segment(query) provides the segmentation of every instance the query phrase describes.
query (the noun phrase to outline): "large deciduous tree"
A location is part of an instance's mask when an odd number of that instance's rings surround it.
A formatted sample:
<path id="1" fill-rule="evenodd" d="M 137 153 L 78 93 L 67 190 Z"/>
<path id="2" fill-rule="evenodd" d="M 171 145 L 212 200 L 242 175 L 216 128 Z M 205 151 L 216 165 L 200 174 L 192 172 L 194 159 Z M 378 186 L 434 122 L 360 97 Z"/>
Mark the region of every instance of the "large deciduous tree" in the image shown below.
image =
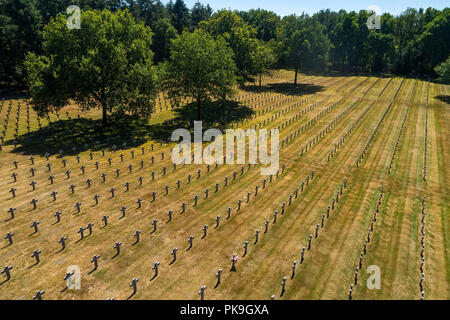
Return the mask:
<path id="1" fill-rule="evenodd" d="M 141 23 L 136 23 L 131 14 L 126 10 L 113 13 L 107 10 L 99 11 L 82 11 L 80 29 L 69 29 L 66 24 L 67 17 L 61 14 L 54 19 L 44 28 L 43 35 L 44 40 L 43 47 L 44 55 L 40 56 L 31 53 L 26 57 L 27 80 L 30 90 L 34 109 L 41 115 L 58 110 L 74 101 L 83 110 L 99 107 L 102 111 L 102 126 L 107 126 L 107 112 L 128 112 L 136 115 L 147 116 L 151 113 L 156 92 L 157 83 L 155 68 L 152 64 L 153 53 L 150 48 L 152 36 L 152 31 Z"/>
<path id="2" fill-rule="evenodd" d="M 280 21 L 280 17 L 276 13 L 262 9 L 251 9 L 248 11 L 242 11 L 238 14 L 249 24 L 256 29 L 257 33 L 257 38 L 267 42 L 276 37 L 276 30 L 277 26 Z"/>
<path id="3" fill-rule="evenodd" d="M 213 18 L 207 21 L 200 22 L 199 27 L 207 31 L 215 38 L 221 37 L 226 41 L 234 53 L 234 58 L 236 63 L 238 80 L 241 84 L 247 81 L 253 81 L 252 76 L 258 75 L 255 53 L 258 46 L 258 41 L 256 38 L 256 30 L 245 22 L 237 13 L 227 10 L 222 10 L 213 15 Z"/>
<path id="4" fill-rule="evenodd" d="M 23 63 L 26 53 L 31 50 L 39 51 L 41 46 L 41 36 L 42 18 L 37 6 L 37 0 L 0 0 L 0 82 L 8 82 L 6 83 L 16 82 L 21 83 L 23 79 Z"/>
<path id="5" fill-rule="evenodd" d="M 177 35 L 177 31 L 171 24 L 169 19 L 162 19 L 158 20 L 155 24 L 153 31 L 154 33 L 152 45 L 152 48 L 155 54 L 154 59 L 155 63 L 158 63 L 168 59 L 170 55 L 170 41 Z"/>
<path id="6" fill-rule="evenodd" d="M 263 86 L 262 85 L 262 76 L 265 75 L 270 74 L 270 69 L 275 66 L 276 61 L 276 57 L 274 52 L 272 48 L 267 44 L 263 41 L 259 41 L 258 45 L 255 52 L 255 63 L 256 71 L 259 77 L 259 87 Z"/>
<path id="7" fill-rule="evenodd" d="M 306 16 L 301 16 L 291 15 L 283 18 L 277 30 L 277 36 L 279 43 L 279 48 L 278 48 L 281 65 L 295 70 L 294 84 L 297 85 L 298 72 L 302 69 L 307 70 L 320 71 L 326 69 L 328 61 L 328 56 L 330 48 L 330 43 L 327 37 L 323 32 L 324 28 L 316 19 L 312 19 Z"/>
<path id="8" fill-rule="evenodd" d="M 229 47 L 224 39 L 220 37 L 214 38 L 202 29 L 198 29 L 192 33 L 186 31 L 172 40 L 170 61 L 164 65 L 162 77 L 164 78 L 163 84 L 172 100 L 177 104 L 181 98 L 186 97 L 192 98 L 196 103 L 198 120 L 202 120 L 202 108 L 205 102 L 213 98 L 220 100 L 227 99 L 233 95 L 236 82 L 235 72 L 236 68 L 233 58 L 233 52 Z"/>
<path id="9" fill-rule="evenodd" d="M 446 84 L 450 84 L 450 54 L 449 57 L 443 62 L 437 66 L 435 67 L 434 71 L 438 74 L 439 78 L 439 80 Z"/>

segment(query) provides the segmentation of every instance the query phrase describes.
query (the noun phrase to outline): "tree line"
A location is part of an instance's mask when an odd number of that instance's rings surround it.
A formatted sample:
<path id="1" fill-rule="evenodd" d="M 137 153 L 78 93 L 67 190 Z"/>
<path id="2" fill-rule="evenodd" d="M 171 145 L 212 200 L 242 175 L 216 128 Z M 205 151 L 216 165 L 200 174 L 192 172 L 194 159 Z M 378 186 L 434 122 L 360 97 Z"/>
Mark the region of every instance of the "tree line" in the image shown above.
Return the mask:
<path id="1" fill-rule="evenodd" d="M 450 9 L 439 10 L 431 8 L 417 10 L 409 8 L 397 16 L 386 13 L 381 16 L 381 30 L 369 30 L 366 25 L 367 20 L 371 14 L 365 11 L 354 12 L 323 10 L 311 16 L 305 14 L 281 17 L 273 12 L 261 9 L 254 9 L 246 11 L 234 11 L 228 22 L 234 24 L 243 31 L 240 36 L 253 38 L 267 45 L 270 50 L 260 47 L 258 53 L 270 59 L 269 54 L 273 52 L 275 67 L 286 67 L 308 71 L 370 72 L 374 73 L 387 72 L 403 75 L 437 77 L 435 68 L 449 57 L 450 47 Z M 22 83 L 25 75 L 23 64 L 26 53 L 30 51 L 42 54 L 43 28 L 56 15 L 64 12 L 69 5 L 78 5 L 82 10 L 107 9 L 113 12 L 123 9 L 128 9 L 133 17 L 152 29 L 153 37 L 151 48 L 154 53 L 153 61 L 157 64 L 170 58 L 170 41 L 185 30 L 192 31 L 198 29 L 202 21 L 207 21 L 220 13 L 214 13 L 211 7 L 198 2 L 191 8 L 187 7 L 183 0 L 169 1 L 166 5 L 158 0 L 0 0 L 0 83 Z M 242 65 L 243 54 L 251 55 L 242 47 L 236 62 L 240 66 L 241 74 L 245 78 L 254 66 Z M 244 45 L 233 39 L 229 40 L 235 45 Z M 223 32 L 216 29 L 214 33 Z"/>
<path id="2" fill-rule="evenodd" d="M 101 108 L 103 112 L 103 124 L 107 125 L 107 113 L 124 112 L 145 116 L 151 113 L 156 95 L 159 91 L 165 91 L 177 106 L 183 98 L 189 98 L 197 104 L 197 118 L 201 119 L 202 106 L 212 98 L 222 104 L 234 95 L 236 85 L 257 81 L 272 68 L 286 68 L 295 70 L 294 85 L 300 72 L 380 73 L 384 72 L 425 77 L 438 77 L 448 82 L 450 59 L 450 9 L 408 9 L 397 17 L 387 14 L 381 15 L 381 28 L 377 30 L 367 28 L 367 20 L 372 13 L 364 11 L 354 12 L 323 10 L 311 16 L 306 14 L 281 17 L 273 12 L 261 9 L 242 11 L 220 10 L 214 13 L 209 5 L 198 2 L 190 10 L 182 0 L 170 1 L 165 5 L 158 0 L 0 0 L 0 83 L 26 83 L 30 91 L 34 107 L 41 115 L 58 110 L 73 100 L 83 109 Z M 72 4 L 78 5 L 82 11 L 82 29 L 68 29 L 66 23 L 67 19 L 66 8 Z"/>

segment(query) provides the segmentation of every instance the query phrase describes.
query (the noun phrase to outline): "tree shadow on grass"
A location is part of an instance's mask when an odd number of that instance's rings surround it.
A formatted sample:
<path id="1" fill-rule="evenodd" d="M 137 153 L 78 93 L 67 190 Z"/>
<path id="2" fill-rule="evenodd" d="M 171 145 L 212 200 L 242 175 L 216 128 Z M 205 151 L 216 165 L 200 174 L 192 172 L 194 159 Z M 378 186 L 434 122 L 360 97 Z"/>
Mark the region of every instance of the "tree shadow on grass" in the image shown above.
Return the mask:
<path id="1" fill-rule="evenodd" d="M 38 130 L 19 136 L 16 140 L 17 146 L 13 152 L 28 155 L 39 155 L 44 156 L 45 154 L 62 156 L 69 155 L 75 155 L 88 150 L 94 151 L 105 150 L 120 150 L 138 147 L 150 139 L 169 143 L 173 131 L 179 128 L 183 128 L 193 132 L 193 121 L 196 120 L 197 112 L 195 104 L 190 104 L 173 110 L 174 117 L 162 123 L 149 124 L 147 119 L 129 115 L 112 115 L 109 119 L 109 124 L 106 128 L 102 128 L 100 119 L 96 120 L 83 118 L 56 121 Z M 252 109 L 234 101 L 228 101 L 223 104 L 219 102 L 211 102 L 204 105 L 202 110 L 203 120 L 203 130 L 214 128 L 221 130 L 225 129 L 230 122 L 236 122 L 252 116 Z M 5 142 L 9 145 L 14 145 L 14 139 Z"/>
<path id="2" fill-rule="evenodd" d="M 301 96 L 315 93 L 320 91 L 324 91 L 325 87 L 319 85 L 315 85 L 306 83 L 298 83 L 296 86 L 292 83 L 272 83 L 270 84 L 264 85 L 260 87 L 257 85 L 247 85 L 241 88 L 244 90 L 257 93 L 270 92 L 294 96 Z"/>
<path id="3" fill-rule="evenodd" d="M 448 104 L 450 104 L 450 96 L 448 95 L 440 95 L 433 97 L 439 100 Z"/>

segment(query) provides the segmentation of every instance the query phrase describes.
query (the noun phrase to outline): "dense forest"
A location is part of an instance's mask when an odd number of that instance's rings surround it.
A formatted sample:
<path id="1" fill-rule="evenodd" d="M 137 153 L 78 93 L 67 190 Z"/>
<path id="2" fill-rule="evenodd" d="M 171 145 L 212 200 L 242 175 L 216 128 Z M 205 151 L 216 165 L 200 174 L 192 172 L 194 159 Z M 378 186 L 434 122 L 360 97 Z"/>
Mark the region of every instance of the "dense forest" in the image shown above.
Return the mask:
<path id="1" fill-rule="evenodd" d="M 436 71 L 443 70 L 450 51 L 450 7 L 440 11 L 432 8 L 418 10 L 409 8 L 397 17 L 385 12 L 381 18 L 381 29 L 368 29 L 366 23 L 371 13 L 364 11 L 354 12 L 323 10 L 311 16 L 306 14 L 281 17 L 273 12 L 260 9 L 245 11 L 214 11 L 209 5 L 198 2 L 190 9 L 182 0 L 171 1 L 165 4 L 157 0 L 0 0 L 0 82 L 22 84 L 25 76 L 24 60 L 28 52 L 43 53 L 43 27 L 60 13 L 65 14 L 67 6 L 74 4 L 79 6 L 82 11 L 94 9 L 107 9 L 113 12 L 123 9 L 128 9 L 135 21 L 142 22 L 151 29 L 152 40 L 150 46 L 153 53 L 152 61 L 156 65 L 169 59 L 171 40 L 185 31 L 192 32 L 198 29 L 207 30 L 213 37 L 222 36 L 232 49 L 237 68 L 238 81 L 250 80 L 268 68 L 287 68 L 303 72 L 354 72 L 387 73 L 433 78 L 438 76 Z"/>

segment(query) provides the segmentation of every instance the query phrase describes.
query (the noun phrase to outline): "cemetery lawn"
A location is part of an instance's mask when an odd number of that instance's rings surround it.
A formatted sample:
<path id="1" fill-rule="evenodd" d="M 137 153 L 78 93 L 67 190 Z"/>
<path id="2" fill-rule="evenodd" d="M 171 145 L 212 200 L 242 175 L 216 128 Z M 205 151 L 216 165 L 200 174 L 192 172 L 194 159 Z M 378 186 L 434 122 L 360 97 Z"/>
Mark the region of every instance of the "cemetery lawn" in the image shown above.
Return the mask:
<path id="1" fill-rule="evenodd" d="M 262 88 L 250 85 L 239 91 L 236 101 L 223 111 L 215 104 L 205 113 L 217 128 L 267 129 L 280 128 L 280 170 L 278 176 L 261 176 L 261 164 L 210 165 L 177 165 L 175 171 L 170 156 L 170 133 L 191 115 L 190 108 L 176 109 L 161 95 L 151 119 L 145 123 L 130 116 L 121 121 L 112 119 L 111 128 L 100 129 L 101 113 L 95 110 L 83 112 L 72 106 L 39 121 L 37 116 L 24 97 L 11 97 L 0 102 L 0 125 L 4 138 L 0 155 L 0 269 L 12 265 L 11 278 L 8 282 L 4 273 L 0 275 L 0 299 L 32 299 L 38 290 L 45 290 L 44 299 L 128 299 L 133 291 L 129 282 L 138 277 L 137 292 L 131 299 L 198 299 L 201 286 L 206 284 L 205 299 L 280 299 L 347 299 L 381 190 L 383 196 L 352 295 L 352 299 L 420 299 L 422 226 L 424 231 L 424 299 L 450 299 L 450 190 L 449 147 L 450 117 L 449 106 L 450 86 L 410 78 L 361 76 L 333 77 L 301 75 L 297 89 L 292 86 L 293 72 L 281 70 L 264 80 Z M 70 265 L 81 269 L 81 290 L 66 290 L 64 278 Z M 380 289 L 369 289 L 367 268 L 374 265 L 380 268 Z M 347 185 L 315 238 L 316 228 L 345 181 Z M 93 234 L 81 240 L 78 230 L 93 222 Z M 310 250 L 305 250 L 304 261 L 300 264 L 302 247 L 308 247 L 309 235 L 313 235 Z M 236 272 L 229 272 L 233 253 L 237 254 Z M 156 260 L 160 262 L 158 277 L 150 281 L 154 274 L 152 268 Z M 94 255 L 100 255 L 98 269 L 92 272 Z M 35 250 L 41 250 L 39 265 L 31 255 Z M 189 235 L 194 235 L 193 249 L 187 250 Z M 119 255 L 113 258 L 117 241 L 122 243 Z M 220 285 L 216 286 L 218 268 L 223 268 Z M 58 240 L 64 236 L 68 238 L 64 251 Z M 283 277 L 287 277 L 284 295 L 280 297 Z M 34 234 L 31 224 L 39 220 L 38 232 Z M 172 263 L 172 248 L 178 248 L 176 261 Z M 12 246 L 3 236 L 14 233 Z M 135 244 L 135 230 L 141 230 L 139 243 Z M 425 196 L 425 222 L 423 226 L 422 201 Z M 120 219 L 122 206 L 127 206 L 125 218 Z M 297 261 L 295 275 L 291 280 L 293 261 Z M 249 242 L 247 255 L 243 256 L 245 240 Z M 59 223 L 54 215 L 56 211 L 63 212 Z M 101 218 L 109 215 L 108 224 L 105 228 Z M 38 200 L 35 211 L 30 203 L 33 198 Z M 10 219 L 9 208 L 15 208 L 14 218 Z M 186 204 L 186 212 L 180 215 L 182 202 Z M 152 233 L 154 219 L 158 220 L 156 232 Z M 202 239 L 204 225 L 208 225 L 207 235 Z M 137 209 L 137 198 L 142 198 L 142 207 Z M 73 206 L 82 202 L 80 214 Z M 100 196 L 98 206 L 93 199 L 95 194 Z M 36 190 L 32 192 L 31 181 L 36 181 Z M 255 230 L 261 231 L 255 245 Z M 76 185 L 74 195 L 69 188 L 70 184 Z M 116 188 L 115 196 L 111 197 L 110 188 Z M 17 182 L 13 182 L 12 173 L 17 173 Z M 13 142 L 17 127 L 17 147 Z M 168 210 L 174 211 L 169 223 Z M 58 191 L 55 202 L 50 195 Z M 238 200 L 242 200 L 241 209 L 237 210 Z M 106 182 L 102 182 L 102 173 L 106 173 Z M 200 197 L 194 207 L 194 195 Z M 8 191 L 15 187 L 15 197 Z M 265 220 L 270 223 L 265 234 Z M 226 218 L 230 206 L 232 216 Z M 278 219 L 273 223 L 275 209 Z M 130 183 L 129 192 L 123 185 Z M 216 228 L 217 215 L 221 221 Z M 30 168 L 36 169 L 33 177 Z"/>

